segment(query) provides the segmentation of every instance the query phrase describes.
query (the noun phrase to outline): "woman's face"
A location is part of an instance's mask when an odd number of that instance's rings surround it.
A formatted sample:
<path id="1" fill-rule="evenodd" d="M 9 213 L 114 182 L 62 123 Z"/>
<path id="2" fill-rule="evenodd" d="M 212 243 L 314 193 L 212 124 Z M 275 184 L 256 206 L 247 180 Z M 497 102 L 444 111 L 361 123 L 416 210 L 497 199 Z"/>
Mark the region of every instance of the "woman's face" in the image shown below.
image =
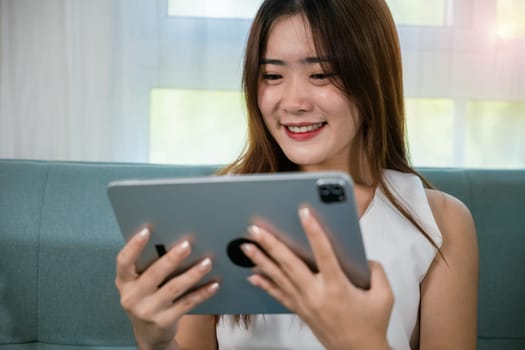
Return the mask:
<path id="1" fill-rule="evenodd" d="M 299 15 L 278 18 L 270 28 L 266 51 L 262 54 L 258 93 L 258 105 L 268 129 L 287 157 L 304 171 L 337 170 L 348 171 L 350 146 L 359 126 L 359 120 L 356 107 L 349 100 L 330 80 L 331 71 L 324 71 L 320 62 L 324 59 L 316 54 L 309 24 Z"/>

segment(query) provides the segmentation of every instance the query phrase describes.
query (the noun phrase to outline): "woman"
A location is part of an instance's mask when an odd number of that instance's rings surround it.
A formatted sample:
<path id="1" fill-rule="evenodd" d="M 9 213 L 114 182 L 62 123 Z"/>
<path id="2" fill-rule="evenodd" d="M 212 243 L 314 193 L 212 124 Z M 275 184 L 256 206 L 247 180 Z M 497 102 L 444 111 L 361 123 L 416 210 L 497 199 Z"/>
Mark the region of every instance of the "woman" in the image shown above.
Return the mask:
<path id="1" fill-rule="evenodd" d="M 264 274 L 253 274 L 248 281 L 266 291 L 297 315 L 248 316 L 231 323 L 229 317 L 183 315 L 213 294 L 220 286 L 216 284 L 204 286 L 173 304 L 174 299 L 199 281 L 211 268 L 212 262 L 208 259 L 160 288 L 159 284 L 188 254 L 191 248 L 186 242 L 175 247 L 139 277 L 135 272 L 134 264 L 150 233 L 141 231 L 118 255 L 116 284 L 121 294 L 121 301 L 132 322 L 140 349 L 214 349 L 218 348 L 333 349 L 474 349 L 476 345 L 476 318 L 478 261 L 475 228 L 468 209 L 455 198 L 433 189 L 409 166 L 404 141 L 404 116 L 401 63 L 398 40 L 391 15 L 384 0 L 267 0 L 261 6 L 252 26 L 247 46 L 243 79 L 249 122 L 249 142 L 244 154 L 222 172 L 242 173 L 333 170 L 345 171 L 352 176 L 367 255 L 371 261 L 372 278 L 370 291 L 363 291 L 353 286 L 342 273 L 323 230 L 307 209 L 301 209 L 299 215 L 320 271 L 314 274 L 283 244 L 271 233 L 255 226 L 250 229 L 250 236 L 268 251 L 273 259 L 268 259 L 253 245 L 242 246 L 245 252 Z"/>

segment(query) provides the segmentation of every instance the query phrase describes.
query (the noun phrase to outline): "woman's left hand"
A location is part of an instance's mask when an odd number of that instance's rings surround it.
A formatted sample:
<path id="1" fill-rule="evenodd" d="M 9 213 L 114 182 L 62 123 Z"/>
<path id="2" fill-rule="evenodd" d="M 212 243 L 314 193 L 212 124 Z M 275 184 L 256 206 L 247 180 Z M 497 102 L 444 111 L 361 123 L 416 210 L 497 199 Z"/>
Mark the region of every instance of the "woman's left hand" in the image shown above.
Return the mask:
<path id="1" fill-rule="evenodd" d="M 304 262 L 273 234 L 255 225 L 250 228 L 250 238 L 256 242 L 264 249 L 268 256 L 252 244 L 244 244 L 242 248 L 245 254 L 254 262 L 261 273 L 256 273 L 249 277 L 250 282 L 264 290 L 307 323 L 311 330 L 327 349 L 387 349 L 386 332 L 393 304 L 393 294 L 389 283 L 381 264 L 370 261 L 371 279 L 371 286 L 369 290 L 360 289 L 352 284 L 341 269 L 326 233 L 309 208 L 304 207 L 299 210 L 300 220 L 312 249 L 319 272 L 313 273 Z"/>

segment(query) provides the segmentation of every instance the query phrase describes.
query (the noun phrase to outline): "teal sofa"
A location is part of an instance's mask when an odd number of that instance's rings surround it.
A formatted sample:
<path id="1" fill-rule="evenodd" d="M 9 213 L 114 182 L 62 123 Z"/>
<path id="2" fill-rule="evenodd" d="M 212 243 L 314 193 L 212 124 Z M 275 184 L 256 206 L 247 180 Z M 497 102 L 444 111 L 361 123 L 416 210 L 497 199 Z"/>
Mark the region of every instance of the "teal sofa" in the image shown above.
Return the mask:
<path id="1" fill-rule="evenodd" d="M 115 257 L 123 243 L 106 194 L 107 184 L 114 179 L 209 175 L 217 168 L 210 166 L 168 166 L 141 164 L 0 160 L 0 350 L 15 349 L 134 349 L 134 341 L 129 321 L 120 307 L 118 294 L 114 286 Z M 422 173 L 437 187 L 460 198 L 472 211 L 477 226 L 480 254 L 480 271 L 478 327 L 478 349 L 525 349 L 525 170 L 421 169 Z"/>

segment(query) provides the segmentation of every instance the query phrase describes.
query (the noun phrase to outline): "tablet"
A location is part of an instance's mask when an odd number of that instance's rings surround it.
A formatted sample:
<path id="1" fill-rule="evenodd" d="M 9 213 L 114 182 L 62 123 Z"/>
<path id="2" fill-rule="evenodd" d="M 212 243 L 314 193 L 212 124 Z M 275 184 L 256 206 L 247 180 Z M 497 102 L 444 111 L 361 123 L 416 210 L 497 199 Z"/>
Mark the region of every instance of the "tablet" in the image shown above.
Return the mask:
<path id="1" fill-rule="evenodd" d="M 268 229 L 279 237 L 315 272 L 316 266 L 312 251 L 299 220 L 298 208 L 305 205 L 311 208 L 327 232 L 342 267 L 348 277 L 356 286 L 367 289 L 370 282 L 369 270 L 362 239 L 351 177 L 341 172 L 320 172 L 316 173 L 279 173 L 144 180 L 123 180 L 110 183 L 108 189 L 109 198 L 125 241 L 129 241 L 145 225 L 151 229 L 151 237 L 136 265 L 139 272 L 144 270 L 173 246 L 187 238 L 192 244 L 192 253 L 174 274 L 184 271 L 207 255 L 213 258 L 213 267 L 200 285 L 215 280 L 220 281 L 220 288 L 216 294 L 190 312 L 196 314 L 237 314 L 290 313 L 287 309 L 261 289 L 250 284 L 246 278 L 253 273 L 253 264 L 241 251 L 240 246 L 248 237 L 247 229 L 252 223 Z"/>

